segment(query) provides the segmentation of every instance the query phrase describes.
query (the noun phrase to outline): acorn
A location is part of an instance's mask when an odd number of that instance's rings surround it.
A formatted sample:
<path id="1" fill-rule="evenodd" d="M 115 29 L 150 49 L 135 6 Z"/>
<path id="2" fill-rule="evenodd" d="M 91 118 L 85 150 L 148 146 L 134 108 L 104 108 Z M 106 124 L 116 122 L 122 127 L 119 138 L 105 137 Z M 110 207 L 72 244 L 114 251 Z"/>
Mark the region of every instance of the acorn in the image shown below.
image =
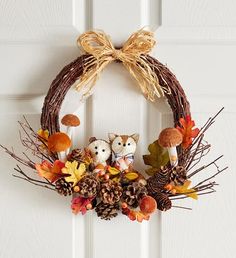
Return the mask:
<path id="1" fill-rule="evenodd" d="M 141 200 L 139 206 L 140 206 L 140 210 L 145 214 L 150 214 L 154 212 L 157 208 L 157 204 L 154 198 L 150 196 L 146 195 L 148 196 L 144 196 Z"/>

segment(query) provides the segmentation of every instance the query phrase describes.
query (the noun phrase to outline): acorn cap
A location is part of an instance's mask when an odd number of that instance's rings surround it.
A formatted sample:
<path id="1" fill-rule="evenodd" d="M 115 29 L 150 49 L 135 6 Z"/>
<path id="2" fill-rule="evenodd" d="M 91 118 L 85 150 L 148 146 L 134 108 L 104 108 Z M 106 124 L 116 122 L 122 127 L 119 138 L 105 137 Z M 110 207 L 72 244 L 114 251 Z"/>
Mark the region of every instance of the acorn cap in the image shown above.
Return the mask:
<path id="1" fill-rule="evenodd" d="M 167 128 L 163 130 L 162 130 L 159 136 L 159 137 L 158 141 L 161 146 L 165 148 L 175 147 L 181 144 L 183 140 L 183 136 L 182 135 L 179 131 L 178 129 L 174 128 Z"/>
<path id="2" fill-rule="evenodd" d="M 66 126 L 71 126 L 75 127 L 80 125 L 80 121 L 78 117 L 76 115 L 70 114 L 65 115 L 61 120 L 61 123 Z"/>
<path id="3" fill-rule="evenodd" d="M 57 132 L 48 137 L 48 149 L 52 152 L 59 152 L 64 151 L 70 147 L 71 145 L 71 141 L 68 135 L 64 133 L 60 132 Z"/>

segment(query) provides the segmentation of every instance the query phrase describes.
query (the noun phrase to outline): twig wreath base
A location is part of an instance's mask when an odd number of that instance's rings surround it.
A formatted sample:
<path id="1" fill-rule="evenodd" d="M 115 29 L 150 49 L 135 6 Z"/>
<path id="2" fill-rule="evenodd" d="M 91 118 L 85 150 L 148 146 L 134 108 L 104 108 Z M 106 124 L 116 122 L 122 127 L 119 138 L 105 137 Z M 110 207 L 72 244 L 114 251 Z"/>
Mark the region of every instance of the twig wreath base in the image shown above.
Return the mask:
<path id="1" fill-rule="evenodd" d="M 28 168 L 38 175 L 38 179 L 26 172 L 17 164 L 14 176 L 33 184 L 56 192 L 63 196 L 72 195 L 71 207 L 74 214 L 85 213 L 89 210 L 94 209 L 99 217 L 106 220 L 116 217 L 119 211 L 130 219 L 140 222 L 147 220 L 156 209 L 163 211 L 169 210 L 173 207 L 186 209 L 190 208 L 173 204 L 180 199 L 191 198 L 197 200 L 199 196 L 215 192 L 216 183 L 213 179 L 228 168 L 221 169 L 217 163 L 221 156 L 212 161 L 203 164 L 203 161 L 209 152 L 211 147 L 204 139 L 205 133 L 211 126 L 222 109 L 214 116 L 210 118 L 200 129 L 196 128 L 190 113 L 190 106 L 183 89 L 173 73 L 168 68 L 152 57 L 148 53 L 155 43 L 152 33 L 141 30 L 133 34 L 124 45 L 122 49 L 117 50 L 113 46 L 108 36 L 101 32 L 88 32 L 82 35 L 79 40 L 86 53 L 62 69 L 51 85 L 44 102 L 41 118 L 41 130 L 35 131 L 24 116 L 24 122 L 19 122 L 23 134 L 20 135 L 20 140 L 26 151 L 19 155 L 4 146 L 0 145 L 10 156 L 23 166 Z M 143 155 L 144 164 L 148 166 L 145 172 L 137 170 L 134 166 L 134 157 L 139 138 L 139 134 L 125 135 L 109 133 L 107 140 L 91 137 L 87 146 L 83 148 L 71 149 L 73 132 L 80 123 L 79 118 L 73 114 L 66 114 L 59 122 L 59 112 L 64 99 L 69 89 L 74 86 L 80 90 L 83 85 L 88 85 L 88 92 L 94 84 L 99 74 L 107 64 L 116 59 L 125 66 L 138 82 L 141 90 L 147 98 L 153 101 L 162 94 L 167 100 L 173 112 L 174 127 L 163 129 L 158 138 L 148 146 L 149 154 Z M 192 178 L 208 168 L 212 168 L 212 175 L 191 186 Z M 66 132 L 60 132 L 60 122 L 66 126 Z"/>

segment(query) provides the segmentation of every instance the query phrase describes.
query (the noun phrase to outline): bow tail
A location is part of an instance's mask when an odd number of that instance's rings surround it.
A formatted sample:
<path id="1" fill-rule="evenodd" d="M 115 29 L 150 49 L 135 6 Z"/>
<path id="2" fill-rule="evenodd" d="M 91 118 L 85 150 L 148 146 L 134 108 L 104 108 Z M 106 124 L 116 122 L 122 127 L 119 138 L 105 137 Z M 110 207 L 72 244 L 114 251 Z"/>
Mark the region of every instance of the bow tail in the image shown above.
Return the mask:
<path id="1" fill-rule="evenodd" d="M 140 56 L 136 62 L 137 63 L 129 62 L 123 62 L 124 65 L 129 72 L 135 79 L 137 81 L 142 92 L 148 100 L 154 101 L 156 96 L 159 98 L 160 97 L 164 95 L 164 93 L 159 83 L 159 79 L 158 78 L 152 69 L 145 60 L 141 57 Z"/>
<path id="2" fill-rule="evenodd" d="M 75 85 L 75 89 L 78 91 L 82 90 L 84 88 L 85 90 L 85 94 L 84 92 L 83 97 L 87 97 L 91 95 L 91 92 L 98 79 L 100 74 L 104 69 L 111 61 L 112 60 L 106 59 L 97 60 L 95 57 L 92 57 L 89 61 L 85 63 L 85 67 L 82 75 L 80 78 L 79 82 Z"/>

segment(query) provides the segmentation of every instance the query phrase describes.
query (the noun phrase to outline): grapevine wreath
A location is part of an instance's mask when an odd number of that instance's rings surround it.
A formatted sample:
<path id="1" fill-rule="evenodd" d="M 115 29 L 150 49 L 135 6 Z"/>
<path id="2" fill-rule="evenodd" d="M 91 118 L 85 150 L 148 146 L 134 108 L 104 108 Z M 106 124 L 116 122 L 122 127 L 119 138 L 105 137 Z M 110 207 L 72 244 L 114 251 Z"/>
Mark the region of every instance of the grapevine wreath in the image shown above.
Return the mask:
<path id="1" fill-rule="evenodd" d="M 181 86 L 173 73 L 156 59 L 148 54 L 155 44 L 153 33 L 142 29 L 133 34 L 125 43 L 122 48 L 116 49 L 111 42 L 110 37 L 101 31 L 90 31 L 82 34 L 77 41 L 85 53 L 63 68 L 52 83 L 45 99 L 41 116 L 41 130 L 35 131 L 25 117 L 19 124 L 24 134 L 20 138 L 24 147 L 31 152 L 30 156 L 23 151 L 23 156 L 19 156 L 9 149 L 1 145 L 4 150 L 22 165 L 31 169 L 35 176 L 25 172 L 18 164 L 15 168 L 15 177 L 23 179 L 35 185 L 50 189 L 63 196 L 72 195 L 71 208 L 74 214 L 83 213 L 93 209 L 101 219 L 109 220 L 117 215 L 119 211 L 130 219 L 140 222 L 147 220 L 155 210 L 166 211 L 174 207 L 182 207 L 172 204 L 177 200 L 187 198 L 197 199 L 201 195 L 213 193 L 217 184 L 213 178 L 228 168 L 219 168 L 217 162 L 222 156 L 204 164 L 203 159 L 209 152 L 211 145 L 204 140 L 205 133 L 214 122 L 216 117 L 222 110 L 212 117 L 199 129 L 195 125 L 190 113 L 190 105 Z M 153 101 L 161 97 L 165 97 L 173 112 L 174 124 L 173 128 L 166 128 L 162 130 L 158 138 L 148 146 L 149 153 L 143 156 L 144 163 L 149 166 L 144 174 L 133 167 L 134 157 L 139 137 L 137 133 L 130 135 L 109 134 L 107 140 L 91 137 L 88 141 L 88 145 L 81 149 L 77 148 L 72 149 L 72 133 L 80 123 L 80 119 L 74 114 L 66 114 L 59 122 L 59 112 L 64 99 L 68 91 L 71 87 L 83 92 L 83 97 L 88 97 L 100 73 L 112 61 L 123 64 L 136 81 L 142 92 L 148 100 Z M 191 183 L 193 177 L 208 168 L 213 168 L 212 175 L 193 185 Z M 66 132 L 60 131 L 60 123 L 66 126 Z"/>

